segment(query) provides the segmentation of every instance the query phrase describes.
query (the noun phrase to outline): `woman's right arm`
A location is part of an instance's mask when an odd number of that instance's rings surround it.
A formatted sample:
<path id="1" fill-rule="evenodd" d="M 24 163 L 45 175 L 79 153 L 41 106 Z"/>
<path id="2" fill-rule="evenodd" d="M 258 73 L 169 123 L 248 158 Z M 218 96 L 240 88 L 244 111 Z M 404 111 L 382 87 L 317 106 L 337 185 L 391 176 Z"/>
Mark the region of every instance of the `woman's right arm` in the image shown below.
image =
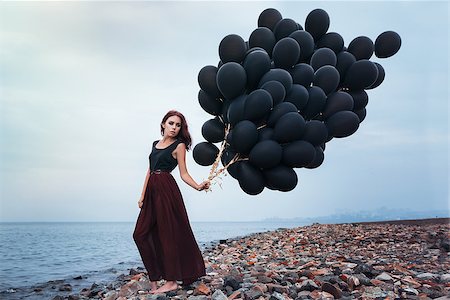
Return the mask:
<path id="1" fill-rule="evenodd" d="M 146 190 L 150 175 L 150 171 L 148 168 L 147 172 L 143 187 L 143 188 L 140 199 L 138 202 L 139 209 L 140 208 L 142 208 L 143 203 Z"/>

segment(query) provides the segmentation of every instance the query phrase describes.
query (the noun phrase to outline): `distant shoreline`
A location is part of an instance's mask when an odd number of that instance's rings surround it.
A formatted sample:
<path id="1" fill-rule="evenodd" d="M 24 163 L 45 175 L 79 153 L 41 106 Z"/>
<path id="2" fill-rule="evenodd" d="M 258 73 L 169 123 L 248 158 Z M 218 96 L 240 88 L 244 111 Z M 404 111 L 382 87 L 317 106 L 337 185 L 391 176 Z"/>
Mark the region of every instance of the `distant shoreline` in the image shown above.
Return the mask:
<path id="1" fill-rule="evenodd" d="M 387 224 L 408 225 L 424 225 L 445 224 L 449 224 L 450 222 L 450 218 L 427 218 L 423 219 L 410 219 L 398 220 L 376 221 L 352 222 L 348 224 Z"/>

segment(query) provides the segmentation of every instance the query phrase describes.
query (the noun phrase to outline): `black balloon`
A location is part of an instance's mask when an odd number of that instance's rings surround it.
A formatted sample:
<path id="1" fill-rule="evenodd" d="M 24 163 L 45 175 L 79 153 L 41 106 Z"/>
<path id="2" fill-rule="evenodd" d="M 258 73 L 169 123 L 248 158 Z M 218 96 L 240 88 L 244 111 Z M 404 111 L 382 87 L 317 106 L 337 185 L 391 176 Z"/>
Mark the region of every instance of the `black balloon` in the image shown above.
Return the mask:
<path id="1" fill-rule="evenodd" d="M 354 107 L 353 105 L 353 110 L 355 111 L 360 110 L 366 107 L 368 103 L 368 94 L 363 90 L 358 90 L 354 91 L 350 91 L 348 92 L 349 94 L 353 99 Z"/>
<path id="2" fill-rule="evenodd" d="M 247 48 L 245 41 L 238 35 L 234 34 L 230 34 L 223 38 L 219 45 L 219 54 L 220 58 L 223 63 L 231 62 L 235 62 L 239 63 L 243 61 Z"/>
<path id="3" fill-rule="evenodd" d="M 205 91 L 201 90 L 200 90 L 198 94 L 198 100 L 201 107 L 208 113 L 216 116 L 217 115 L 221 114 L 222 110 L 222 105 L 223 103 L 219 100 L 215 98 L 208 95 Z"/>
<path id="4" fill-rule="evenodd" d="M 257 195 L 263 191 L 265 185 L 265 181 L 262 172 L 258 169 L 250 164 L 250 163 L 246 161 L 242 161 L 238 166 L 238 178 L 239 184 L 242 190 L 248 194 L 253 195 Z"/>
<path id="5" fill-rule="evenodd" d="M 324 160 L 324 153 L 322 147 L 318 146 L 316 146 L 315 149 L 315 155 L 313 161 L 304 168 L 306 168 L 311 169 L 319 167 L 323 162 Z"/>
<path id="6" fill-rule="evenodd" d="M 353 110 L 354 104 L 354 102 L 352 96 L 348 93 L 342 91 L 338 91 L 328 96 L 324 109 L 322 113 L 324 119 L 328 118 L 334 114 L 339 111 L 349 110 L 349 111 Z"/>
<path id="7" fill-rule="evenodd" d="M 254 121 L 258 121 L 267 117 L 269 113 L 273 106 L 273 101 L 271 96 L 269 92 L 263 89 L 257 89 L 250 93 L 247 97 L 244 108 L 244 119 Z"/>
<path id="8" fill-rule="evenodd" d="M 323 109 L 325 105 L 326 101 L 326 96 L 324 92 L 321 88 L 316 86 L 313 86 L 309 88 L 308 89 L 309 96 L 307 105 L 304 108 L 301 112 L 301 113 L 304 117 L 304 118 L 308 120 L 313 118 L 319 114 Z"/>
<path id="9" fill-rule="evenodd" d="M 331 49 L 327 48 L 321 48 L 316 50 L 315 50 L 311 58 L 310 64 L 316 72 L 320 67 L 327 65 L 336 66 L 337 60 L 336 54 Z"/>
<path id="10" fill-rule="evenodd" d="M 352 40 L 349 45 L 347 51 L 353 54 L 356 59 L 356 60 L 367 59 L 371 59 L 369 58 L 373 55 L 374 49 L 374 45 L 371 39 L 365 36 L 359 36 Z"/>
<path id="11" fill-rule="evenodd" d="M 296 173 L 293 169 L 283 165 L 280 165 L 272 169 L 264 170 L 263 172 L 267 187 L 281 191 L 287 192 L 292 190 L 296 187 L 298 182 L 298 178 Z"/>
<path id="12" fill-rule="evenodd" d="M 321 9 L 316 9 L 312 11 L 308 14 L 308 15 L 305 22 L 305 30 L 309 32 L 313 37 L 315 41 L 318 41 L 327 31 L 329 27 L 330 23 L 330 21 L 329 16 L 325 10 Z"/>
<path id="13" fill-rule="evenodd" d="M 342 37 L 339 33 L 333 32 L 329 32 L 324 35 L 318 40 L 316 44 L 317 48 L 329 48 L 335 52 L 337 54 L 342 51 L 342 50 L 344 46 L 344 41 Z"/>
<path id="14" fill-rule="evenodd" d="M 271 60 L 269 56 L 265 50 L 256 50 L 251 52 L 246 56 L 244 61 L 243 66 L 246 72 L 247 78 L 247 85 L 251 90 L 255 88 L 258 84 L 263 75 L 268 72 L 271 68 Z"/>
<path id="15" fill-rule="evenodd" d="M 234 125 L 241 121 L 245 119 L 244 114 L 245 105 L 247 96 L 246 95 L 242 95 L 233 100 L 229 106 L 227 116 L 228 123 Z"/>
<path id="16" fill-rule="evenodd" d="M 200 165 L 204 166 L 208 166 L 213 164 L 219 152 L 219 150 L 214 144 L 207 142 L 203 142 L 196 145 L 193 150 L 193 157 L 196 162 Z"/>
<path id="17" fill-rule="evenodd" d="M 243 120 L 236 124 L 232 130 L 233 134 L 232 141 L 232 147 L 238 152 L 242 154 L 248 154 L 252 148 L 256 143 L 258 138 L 258 134 L 256 126 L 253 122 L 247 120 Z"/>
<path id="18" fill-rule="evenodd" d="M 287 143 L 296 140 L 300 139 L 303 134 L 306 125 L 303 117 L 299 113 L 295 112 L 290 112 L 281 116 L 277 121 L 274 128 L 274 139 L 280 143 Z"/>
<path id="19" fill-rule="evenodd" d="M 377 87 L 383 82 L 385 77 L 385 73 L 384 69 L 379 63 L 375 62 L 374 63 L 378 69 L 378 75 L 376 80 L 373 84 L 366 88 L 367 89 L 373 89 Z"/>
<path id="20" fill-rule="evenodd" d="M 304 86 L 307 87 L 311 86 L 311 84 L 314 78 L 314 69 L 308 64 L 304 63 L 300 63 L 293 67 L 290 71 L 293 81 L 294 84 L 299 84 Z"/>
<path id="21" fill-rule="evenodd" d="M 263 11 L 259 16 L 257 24 L 258 24 L 258 27 L 266 27 L 272 30 L 274 29 L 276 24 L 282 19 L 282 17 L 281 13 L 277 10 L 273 8 L 268 8 Z"/>
<path id="22" fill-rule="evenodd" d="M 273 49 L 273 53 L 272 55 L 275 67 L 280 68 L 289 69 L 293 67 L 297 62 L 300 56 L 300 47 L 296 40 L 290 37 L 285 37 L 278 41 L 275 45 Z"/>
<path id="23" fill-rule="evenodd" d="M 347 72 L 351 65 L 355 62 L 356 62 L 356 58 L 351 53 L 346 51 L 341 52 L 337 54 L 337 59 L 336 68 L 338 71 L 340 75 L 340 81 L 343 82 L 345 78 Z"/>
<path id="24" fill-rule="evenodd" d="M 309 95 L 308 91 L 304 86 L 297 84 L 293 84 L 292 87 L 285 97 L 285 102 L 290 102 L 294 104 L 297 108 L 298 110 L 302 110 L 306 105 L 308 101 Z"/>
<path id="25" fill-rule="evenodd" d="M 260 87 L 267 82 L 273 80 L 278 81 L 282 83 L 286 91 L 289 91 L 292 86 L 292 78 L 290 74 L 290 73 L 283 69 L 276 68 L 270 70 L 262 77 L 260 81 L 259 86 Z"/>
<path id="26" fill-rule="evenodd" d="M 206 92 L 209 95 L 214 98 L 216 98 L 220 96 L 220 92 L 217 85 L 216 78 L 218 70 L 218 68 L 214 66 L 209 65 L 204 67 L 199 71 L 198 77 L 198 81 L 200 88 Z"/>
<path id="27" fill-rule="evenodd" d="M 334 67 L 330 65 L 326 65 L 321 67 L 315 72 L 314 76 L 313 85 L 316 86 L 320 87 L 324 92 L 327 95 L 335 91 L 337 88 L 340 82 L 340 76 L 338 70 Z"/>
<path id="28" fill-rule="evenodd" d="M 267 126 L 272 127 L 274 127 L 279 118 L 285 114 L 290 112 L 294 112 L 297 113 L 298 111 L 297 107 L 292 103 L 288 102 L 282 102 L 274 107 L 269 116 L 267 122 Z"/>
<path id="29" fill-rule="evenodd" d="M 315 155 L 315 150 L 314 146 L 310 143 L 306 141 L 302 140 L 298 140 L 288 144 L 283 147 L 282 160 L 283 164 L 290 167 L 298 168 L 305 167 L 311 163 L 314 159 Z"/>
<path id="30" fill-rule="evenodd" d="M 328 129 L 330 135 L 337 138 L 347 137 L 354 133 L 358 128 L 360 123 L 360 119 L 354 112 L 350 111 L 340 111 L 329 117 L 326 121 L 326 125 Z"/>
<path id="31" fill-rule="evenodd" d="M 230 100 L 224 100 L 222 107 L 222 110 L 221 117 L 224 123 L 226 124 L 230 123 L 228 119 L 229 106 L 231 105 L 232 101 Z"/>
<path id="32" fill-rule="evenodd" d="M 306 122 L 306 125 L 303 136 L 302 135 L 302 140 L 306 141 L 310 143 L 314 146 L 318 146 L 325 143 L 328 137 L 328 130 L 326 126 L 322 121 L 316 120 L 311 120 Z"/>
<path id="33" fill-rule="evenodd" d="M 273 128 L 268 127 L 265 127 L 258 129 L 258 142 L 266 140 L 272 140 L 273 138 L 273 132 L 274 132 Z"/>
<path id="34" fill-rule="evenodd" d="M 217 76 L 217 85 L 220 91 L 226 99 L 230 100 L 235 98 L 243 92 L 245 88 L 247 81 L 247 76 L 244 68 L 239 64 L 235 62 L 228 62 L 221 66 L 218 71 Z"/>
<path id="35" fill-rule="evenodd" d="M 401 39 L 399 35 L 395 32 L 393 31 L 387 31 L 382 33 L 376 38 L 375 43 L 375 55 L 379 58 L 386 58 L 391 56 L 397 53 L 401 46 Z"/>
<path id="36" fill-rule="evenodd" d="M 284 87 L 282 83 L 278 81 L 268 81 L 261 86 L 261 89 L 263 89 L 267 91 L 271 94 L 273 102 L 273 106 L 277 105 L 283 101 L 286 95 L 286 92 Z"/>
<path id="37" fill-rule="evenodd" d="M 358 117 L 360 121 L 360 123 L 365 119 L 366 115 L 366 113 L 367 113 L 365 108 L 361 109 L 353 112 L 355 112 L 355 113 Z"/>
<path id="38" fill-rule="evenodd" d="M 378 69 L 376 65 L 372 62 L 368 60 L 362 59 L 352 64 L 348 70 L 343 84 L 351 90 L 360 90 L 368 87 L 372 85 L 376 80 L 378 76 Z"/>
<path id="39" fill-rule="evenodd" d="M 204 138 L 209 142 L 213 143 L 217 143 L 223 141 L 225 136 L 225 125 L 218 118 L 214 118 L 207 121 L 203 124 L 201 131 Z"/>
<path id="40" fill-rule="evenodd" d="M 299 29 L 297 24 L 294 20 L 286 18 L 285 19 L 281 19 L 276 25 L 273 31 L 276 39 L 278 41 L 282 39 L 283 38 L 287 37 L 293 32 Z"/>
<path id="41" fill-rule="evenodd" d="M 249 162 L 253 165 L 259 168 L 266 169 L 272 168 L 276 166 L 280 163 L 282 156 L 283 150 L 281 146 L 276 142 L 272 140 L 264 140 L 257 143 L 252 149 L 249 155 Z"/>
<path id="42" fill-rule="evenodd" d="M 258 47 L 263 48 L 271 57 L 274 44 L 275 46 L 276 40 L 275 36 L 273 33 L 269 28 L 265 27 L 259 27 L 252 32 L 249 38 L 249 47 L 251 48 Z"/>
<path id="43" fill-rule="evenodd" d="M 296 30 L 288 36 L 296 40 L 300 47 L 300 53 L 299 62 L 307 62 L 311 56 L 313 54 L 315 45 L 314 44 L 314 40 L 310 33 L 306 31 L 302 30 Z"/>

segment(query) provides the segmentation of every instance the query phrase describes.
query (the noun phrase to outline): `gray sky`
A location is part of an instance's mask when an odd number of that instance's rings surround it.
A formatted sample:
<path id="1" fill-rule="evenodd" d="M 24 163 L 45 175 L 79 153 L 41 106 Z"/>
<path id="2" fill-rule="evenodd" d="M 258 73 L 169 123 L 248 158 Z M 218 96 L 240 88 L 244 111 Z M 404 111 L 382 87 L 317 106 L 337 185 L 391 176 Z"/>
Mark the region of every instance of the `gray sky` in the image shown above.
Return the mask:
<path id="1" fill-rule="evenodd" d="M 163 115 L 170 109 L 177 109 L 186 115 L 195 144 L 202 141 L 201 125 L 212 116 L 202 111 L 197 100 L 199 70 L 206 65 L 216 65 L 219 60 L 218 46 L 222 38 L 231 33 L 238 34 L 246 40 L 257 25 L 258 16 L 265 8 L 272 7 L 303 25 L 307 14 L 315 8 L 326 9 L 331 19 L 330 31 L 339 32 L 347 45 L 355 36 L 366 35 L 373 40 L 385 30 L 394 30 L 402 36 L 402 49 L 392 58 L 371 60 L 381 63 L 386 72 L 385 81 L 377 88 L 368 92 L 367 117 L 355 134 L 343 139 L 334 139 L 327 144 L 324 163 L 317 169 L 296 169 L 300 181 L 295 190 L 285 193 L 266 190 L 258 196 L 250 196 L 241 191 L 236 180 L 229 176 L 223 177 L 222 188 L 215 185 L 210 193 L 196 192 L 181 181 L 177 169 L 173 173 L 181 188 L 191 221 L 225 221 L 258 220 L 269 217 L 296 217 L 319 216 L 340 212 L 376 209 L 382 207 L 423 211 L 448 208 L 448 160 L 449 2 L 380 2 L 0 2 L 0 221 L 134 221 L 138 213 L 137 202 L 142 188 L 152 141 L 159 139 L 159 124 Z M 198 182 L 207 177 L 211 168 L 197 166 L 189 151 L 187 164 L 191 174 Z"/>

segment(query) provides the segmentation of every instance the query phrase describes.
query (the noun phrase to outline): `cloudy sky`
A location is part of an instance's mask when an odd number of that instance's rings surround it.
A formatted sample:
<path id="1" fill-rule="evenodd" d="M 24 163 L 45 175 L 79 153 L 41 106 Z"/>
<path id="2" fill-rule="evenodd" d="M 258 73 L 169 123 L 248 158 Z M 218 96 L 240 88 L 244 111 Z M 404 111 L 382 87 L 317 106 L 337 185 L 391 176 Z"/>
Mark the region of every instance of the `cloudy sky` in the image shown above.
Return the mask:
<path id="1" fill-rule="evenodd" d="M 177 109 L 186 115 L 195 144 L 202 141 L 201 125 L 211 117 L 202 110 L 197 101 L 198 86 L 197 75 L 202 66 L 218 64 L 218 43 L 228 34 L 238 34 L 246 40 L 257 25 L 258 16 L 265 8 L 272 7 L 303 25 L 307 14 L 315 8 L 326 9 L 331 19 L 330 31 L 339 32 L 347 45 L 355 37 L 365 35 L 373 39 L 386 30 L 394 30 L 402 36 L 402 48 L 395 56 L 385 59 L 371 58 L 383 65 L 387 77 L 380 87 L 370 91 L 366 119 L 352 136 L 327 142 L 324 164 L 316 169 L 297 169 L 299 183 L 295 190 L 285 193 L 266 190 L 258 196 L 249 196 L 240 190 L 238 183 L 229 176 L 222 178 L 222 188 L 214 185 L 212 193 L 196 192 L 181 181 L 177 170 L 172 172 L 180 185 L 191 221 L 231 221 L 258 220 L 270 217 L 312 217 L 342 212 L 378 209 L 382 207 L 423 211 L 448 209 L 448 158 L 449 2 L 334 2 L 0 2 L 0 221 L 134 221 L 138 213 L 137 203 L 148 165 L 148 156 L 152 141 L 159 139 L 159 124 L 163 115 L 170 109 Z M 189 151 L 187 164 L 191 174 L 198 182 L 208 176 L 209 168 L 196 165 Z"/>

